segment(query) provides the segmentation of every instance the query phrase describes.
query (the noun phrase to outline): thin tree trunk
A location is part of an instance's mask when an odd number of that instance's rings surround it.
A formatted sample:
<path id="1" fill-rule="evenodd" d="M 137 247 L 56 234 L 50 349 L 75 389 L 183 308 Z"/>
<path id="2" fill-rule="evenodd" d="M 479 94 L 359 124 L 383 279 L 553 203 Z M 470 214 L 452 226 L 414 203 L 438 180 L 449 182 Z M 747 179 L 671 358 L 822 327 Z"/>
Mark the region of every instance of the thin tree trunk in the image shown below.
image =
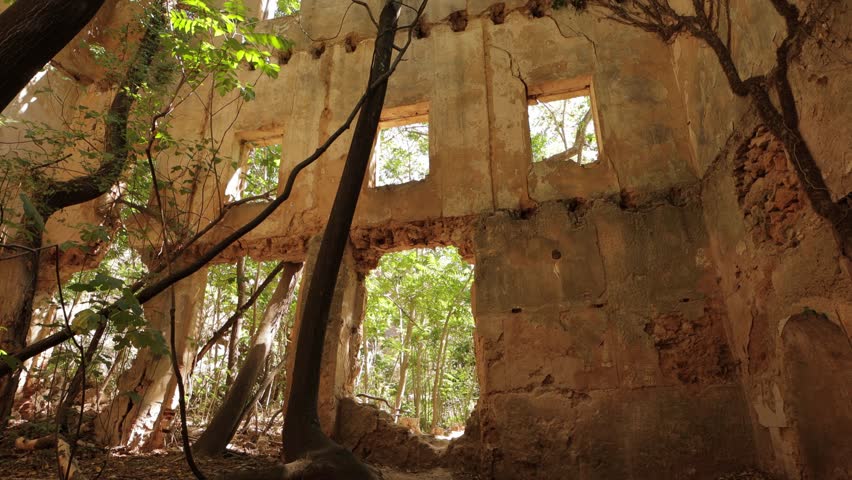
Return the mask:
<path id="1" fill-rule="evenodd" d="M 83 354 L 83 358 L 79 365 L 73 378 L 68 388 L 65 399 L 60 408 L 57 420 L 60 431 L 66 431 L 68 426 L 68 416 L 75 407 L 76 398 L 82 391 L 85 396 L 85 387 L 86 371 L 90 366 L 99 347 L 107 326 L 107 322 L 101 322 L 96 329 L 89 345 Z M 82 415 L 86 398 L 84 396 L 80 406 Z"/>
<path id="2" fill-rule="evenodd" d="M 241 330 L 241 325 L 242 313 L 238 312 L 231 331 L 229 342 L 226 383 L 230 386 L 232 380 L 238 357 L 239 341 Z M 237 307 L 241 306 L 245 301 L 245 257 L 241 257 L 237 262 L 236 267 Z"/>
<path id="3" fill-rule="evenodd" d="M 421 360 L 422 346 L 419 342 L 416 347 L 415 356 L 414 374 L 413 377 L 414 385 L 413 389 L 414 417 L 416 419 L 418 427 L 420 427 L 421 405 Z"/>
<path id="4" fill-rule="evenodd" d="M 401 407 L 405 392 L 407 371 L 410 359 L 410 347 L 414 324 L 413 320 L 409 317 L 407 320 L 405 335 L 403 341 L 403 354 L 400 366 L 399 381 L 394 407 L 394 412 L 392 412 L 395 420 L 399 420 Z"/>
<path id="5" fill-rule="evenodd" d="M 254 338 L 256 327 L 257 329 L 257 305 L 255 301 L 252 305 L 252 320 L 249 333 L 249 338 Z M 255 273 L 252 295 L 253 297 L 256 291 L 262 287 L 259 287 L 261 268 L 262 267 L 261 262 L 257 262 L 257 267 Z"/>
<path id="6" fill-rule="evenodd" d="M 432 393 L 432 408 L 433 412 L 432 416 L 431 429 L 433 430 L 437 427 L 441 417 L 441 387 L 443 379 L 443 368 L 445 360 L 447 343 L 449 331 L 449 323 L 453 310 L 447 316 L 444 323 L 437 360 L 436 371 Z"/>
<path id="7" fill-rule="evenodd" d="M 368 95 L 358 119 L 338 189 L 323 236 L 314 270 L 307 289 L 303 319 L 299 332 L 293 372 L 292 389 L 289 393 L 283 435 L 283 452 L 286 460 L 291 461 L 306 458 L 310 452 L 327 451 L 340 452 L 335 457 L 341 468 L 349 468 L 349 478 L 370 478 L 375 476 L 347 451 L 330 440 L 321 430 L 318 415 L 318 397 L 324 339 L 329 319 L 330 306 L 359 195 L 363 184 L 377 130 L 387 88 L 387 80 L 383 79 Z M 381 12 L 369 81 L 370 86 L 390 70 L 393 44 L 398 17 L 399 4 L 388 1 Z"/>
<path id="8" fill-rule="evenodd" d="M 203 357 L 228 331 L 239 316 L 243 314 L 247 309 L 256 304 L 256 301 L 263 292 L 274 279 L 280 271 L 284 268 L 285 262 L 279 262 L 273 269 L 260 286 L 256 288 L 253 294 L 246 302 L 239 306 L 236 311 L 211 337 L 198 352 L 193 363 L 193 369 Z M 219 312 L 219 298 L 222 291 L 218 291 L 216 312 Z"/>
<path id="9" fill-rule="evenodd" d="M 119 370 L 119 366 L 124 363 L 124 359 L 128 350 L 127 348 L 126 348 L 119 351 L 114 360 L 102 382 L 101 388 L 99 389 L 98 396 L 100 398 L 105 397 L 106 391 L 109 381 L 115 373 L 115 372 Z"/>
<path id="10" fill-rule="evenodd" d="M 363 365 L 363 384 L 361 390 L 365 393 L 369 391 L 369 383 L 370 359 L 369 340 L 366 334 L 363 337 L 364 358 Z"/>
<path id="11" fill-rule="evenodd" d="M 302 264 L 286 263 L 284 271 L 265 311 L 245 361 L 224 399 L 223 403 L 210 422 L 208 427 L 193 446 L 193 451 L 199 455 L 214 456 L 223 453 L 238 427 L 243 416 L 250 407 L 250 400 L 256 400 L 257 394 L 252 398 L 252 389 L 256 384 L 267 357 L 271 350 L 277 327 L 282 319 L 286 319 L 291 302 L 293 291 L 297 282 L 297 274 Z"/>
<path id="12" fill-rule="evenodd" d="M 432 394 L 432 406 L 433 412 L 431 424 L 431 429 L 435 428 L 440 420 L 441 416 L 441 400 L 440 391 L 443 379 L 443 372 L 449 333 L 449 324 L 458 307 L 460 299 L 465 290 L 467 290 L 473 274 L 472 269 L 461 289 L 457 291 L 452 303 L 452 307 L 448 312 L 444 322 L 437 360 L 436 371 Z"/>

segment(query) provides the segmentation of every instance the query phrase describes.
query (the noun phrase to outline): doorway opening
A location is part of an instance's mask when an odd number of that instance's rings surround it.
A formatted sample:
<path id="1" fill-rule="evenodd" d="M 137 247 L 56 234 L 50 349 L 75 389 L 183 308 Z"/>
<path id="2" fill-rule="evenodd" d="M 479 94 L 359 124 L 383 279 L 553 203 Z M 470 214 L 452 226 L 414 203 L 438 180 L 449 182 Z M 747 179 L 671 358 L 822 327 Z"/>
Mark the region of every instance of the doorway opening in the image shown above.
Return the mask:
<path id="1" fill-rule="evenodd" d="M 473 279 L 473 266 L 464 261 L 454 246 L 430 249 L 418 249 L 385 254 L 366 280 L 367 302 L 360 356 L 361 369 L 355 384 L 355 391 L 359 401 L 370 403 L 391 414 L 396 422 L 417 433 L 425 433 L 441 438 L 454 438 L 463 435 L 465 423 L 475 406 L 479 396 L 474 349 L 474 320 L 471 308 L 471 286 Z"/>

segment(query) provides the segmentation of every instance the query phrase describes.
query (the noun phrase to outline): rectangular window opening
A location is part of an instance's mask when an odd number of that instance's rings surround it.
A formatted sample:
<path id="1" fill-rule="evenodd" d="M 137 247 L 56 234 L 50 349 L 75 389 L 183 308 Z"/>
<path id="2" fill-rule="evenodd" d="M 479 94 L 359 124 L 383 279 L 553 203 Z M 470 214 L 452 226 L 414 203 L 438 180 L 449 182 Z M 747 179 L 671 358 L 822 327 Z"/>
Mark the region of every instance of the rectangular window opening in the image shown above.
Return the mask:
<path id="1" fill-rule="evenodd" d="M 262 0 L 261 7 L 264 19 L 271 19 L 294 15 L 299 12 L 301 0 Z"/>
<path id="2" fill-rule="evenodd" d="M 243 150 L 245 157 L 244 175 L 241 175 L 241 189 L 243 198 L 266 195 L 273 195 L 277 193 L 282 152 L 282 147 L 280 143 L 257 141 L 251 141 L 244 144 Z"/>
<path id="3" fill-rule="evenodd" d="M 591 93 L 588 89 L 557 95 L 542 95 L 529 98 L 528 115 L 533 162 L 552 161 L 570 161 L 583 165 L 598 161 L 600 150 Z"/>
<path id="4" fill-rule="evenodd" d="M 372 186 L 379 187 L 405 184 L 424 180 L 430 172 L 429 155 L 429 134 L 428 113 L 424 113 L 422 105 L 418 108 L 410 108 L 405 111 L 415 114 L 408 116 L 393 118 L 383 121 L 380 126 L 373 152 L 373 164 L 374 170 Z"/>

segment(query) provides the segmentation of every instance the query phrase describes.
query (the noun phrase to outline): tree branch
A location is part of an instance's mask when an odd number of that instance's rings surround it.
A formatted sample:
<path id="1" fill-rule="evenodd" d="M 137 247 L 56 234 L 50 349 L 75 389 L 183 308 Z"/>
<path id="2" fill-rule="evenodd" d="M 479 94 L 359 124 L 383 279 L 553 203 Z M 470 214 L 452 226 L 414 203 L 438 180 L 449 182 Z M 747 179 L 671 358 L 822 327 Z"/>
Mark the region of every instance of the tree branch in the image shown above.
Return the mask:
<path id="1" fill-rule="evenodd" d="M 105 147 L 104 158 L 96 171 L 88 175 L 61 182 L 49 181 L 42 194 L 37 196 L 37 203 L 43 210 L 41 214 L 45 219 L 58 210 L 95 199 L 107 192 L 117 183 L 129 160 L 128 121 L 136 95 L 147 76 L 148 70 L 160 45 L 160 35 L 166 25 L 162 7 L 155 4 L 150 13 L 151 21 L 142 39 L 135 57 L 131 63 L 128 71 L 114 98 L 106 118 Z"/>
<path id="2" fill-rule="evenodd" d="M 227 332 L 232 328 L 234 324 L 248 309 L 252 307 L 263 292 L 271 283 L 274 279 L 284 268 L 286 262 L 279 262 L 256 289 L 249 299 L 237 308 L 236 310 L 228 319 L 211 337 L 198 352 L 193 363 L 193 368 L 215 344 Z"/>

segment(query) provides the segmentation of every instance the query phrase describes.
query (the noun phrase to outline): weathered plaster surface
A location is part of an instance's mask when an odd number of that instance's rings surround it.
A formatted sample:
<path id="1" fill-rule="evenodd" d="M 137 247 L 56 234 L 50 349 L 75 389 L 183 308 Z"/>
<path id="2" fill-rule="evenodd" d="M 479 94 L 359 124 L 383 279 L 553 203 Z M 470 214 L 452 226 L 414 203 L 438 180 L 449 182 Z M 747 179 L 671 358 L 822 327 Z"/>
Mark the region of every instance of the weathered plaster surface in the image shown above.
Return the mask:
<path id="1" fill-rule="evenodd" d="M 830 392 L 840 377 L 820 377 L 819 390 L 801 388 L 809 371 L 796 365 L 836 365 L 817 354 L 803 355 L 821 337 L 845 360 L 852 320 L 852 285 L 828 226 L 810 209 L 792 172 L 789 155 L 760 129 L 748 102 L 732 95 L 711 51 L 692 38 L 679 38 L 668 46 L 652 36 L 566 9 L 530 14 L 540 2 L 473 0 L 432 0 L 424 27 L 389 84 L 386 110 L 426 105 L 430 127 L 430 175 L 421 182 L 376 189 L 364 186 L 335 303 L 334 328 L 327 339 L 322 408 L 325 429 L 360 412 L 347 403 L 341 418 L 335 414 L 351 373 L 350 337 L 358 326 L 358 276 L 373 266 L 382 253 L 405 248 L 456 245 L 475 265 L 476 352 L 482 397 L 469 433 L 450 456 L 491 478 L 707 478 L 756 465 L 783 478 L 841 478 L 852 455 L 839 454 L 813 434 L 827 424 L 831 438 L 844 439 L 848 409 L 832 395 L 834 422 L 814 417 L 820 392 Z M 364 90 L 372 49 L 373 25 L 360 7 L 341 0 L 304 0 L 301 17 L 270 20 L 260 27 L 289 35 L 296 44 L 275 80 L 243 71 L 244 80 L 257 80 L 257 101 L 239 106 L 240 117 L 231 125 L 238 106 L 216 96 L 213 120 L 202 102 L 187 102 L 176 111 L 172 134 L 191 141 L 213 133 L 224 155 L 239 161 L 244 140 L 279 139 L 283 146 L 280 189 L 292 168 L 336 130 Z M 836 200 L 852 191 L 849 106 L 850 74 L 842 54 L 849 48 L 850 8 L 836 1 L 792 65 L 791 78 L 799 103 L 801 129 Z M 223 253 L 219 262 L 242 256 L 307 262 L 307 279 L 314 251 L 309 245 L 325 224 L 351 135 L 348 131 L 318 161 L 299 174 L 292 198 L 265 222 Z M 531 164 L 526 95 L 579 87 L 592 90 L 601 145 L 601 161 L 588 166 L 547 162 Z M 731 0 L 730 46 L 744 76 L 767 73 L 785 26 L 767 0 Z M 224 187 L 234 171 L 227 167 L 182 201 L 200 225 L 220 215 Z M 249 204 L 232 208 L 197 248 L 212 244 L 254 216 L 264 206 Z M 335 428 L 364 445 L 388 445 L 368 432 L 391 431 L 367 419 L 367 434 L 355 423 Z M 51 242 L 73 237 L 72 228 L 50 224 Z M 28 116 L 45 119 L 55 104 L 36 102 Z M 163 157 L 158 168 L 166 173 L 185 160 Z M 79 101 L 97 105 L 99 92 L 89 87 Z M 431 452 L 412 446 L 432 462 Z"/>

